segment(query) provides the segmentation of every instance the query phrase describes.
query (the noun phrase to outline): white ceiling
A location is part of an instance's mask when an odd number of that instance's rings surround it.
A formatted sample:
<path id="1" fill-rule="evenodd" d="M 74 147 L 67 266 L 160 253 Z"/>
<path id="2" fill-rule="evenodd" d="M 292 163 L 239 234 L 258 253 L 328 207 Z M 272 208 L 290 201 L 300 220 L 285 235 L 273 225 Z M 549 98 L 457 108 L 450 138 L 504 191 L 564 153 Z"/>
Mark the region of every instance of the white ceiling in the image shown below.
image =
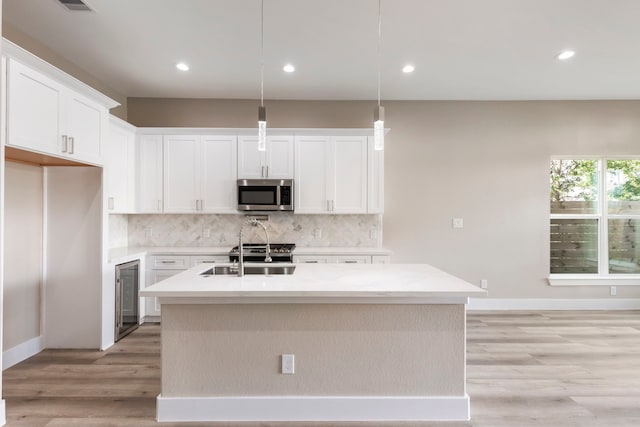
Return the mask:
<path id="1" fill-rule="evenodd" d="M 640 99 L 640 0 L 382 0 L 382 99 L 405 100 L 635 99 Z M 255 99 L 260 97 L 260 0 L 86 0 L 96 12 L 69 12 L 53 0 L 3 0 L 3 21 L 20 29 L 123 94 L 138 97 L 234 98 Z M 264 0 L 265 99 L 368 100 L 377 97 L 377 0 Z M 561 63 L 553 57 L 567 47 L 578 52 L 573 59 Z M 175 62 L 186 61 L 192 68 L 186 74 L 175 69 Z M 417 70 L 409 76 L 400 71 L 405 62 L 414 64 Z M 295 64 L 297 71 L 288 75 L 281 70 L 286 61 Z"/>

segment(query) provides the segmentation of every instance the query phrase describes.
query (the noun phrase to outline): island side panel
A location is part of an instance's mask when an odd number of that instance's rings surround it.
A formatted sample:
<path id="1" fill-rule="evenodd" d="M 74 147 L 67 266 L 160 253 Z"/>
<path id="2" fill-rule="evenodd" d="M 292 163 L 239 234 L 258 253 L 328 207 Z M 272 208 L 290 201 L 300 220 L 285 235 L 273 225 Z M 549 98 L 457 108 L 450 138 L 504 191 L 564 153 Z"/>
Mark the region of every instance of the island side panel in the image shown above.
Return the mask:
<path id="1" fill-rule="evenodd" d="M 194 305 L 166 304 L 162 307 L 162 397 L 244 396 L 465 396 L 465 305 L 271 304 Z M 280 374 L 280 354 L 295 354 L 295 375 Z"/>

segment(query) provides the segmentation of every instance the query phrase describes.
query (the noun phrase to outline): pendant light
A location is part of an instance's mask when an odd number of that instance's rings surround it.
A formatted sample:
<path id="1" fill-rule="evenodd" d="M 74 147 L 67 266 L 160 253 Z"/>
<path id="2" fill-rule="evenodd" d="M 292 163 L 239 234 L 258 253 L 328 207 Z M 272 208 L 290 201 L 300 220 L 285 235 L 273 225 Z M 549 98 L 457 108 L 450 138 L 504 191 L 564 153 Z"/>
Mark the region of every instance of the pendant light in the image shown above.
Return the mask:
<path id="1" fill-rule="evenodd" d="M 377 105 L 374 110 L 374 150 L 384 150 L 384 108 L 380 104 L 381 70 L 380 72 L 381 64 L 381 53 L 380 55 L 381 47 L 381 0 L 378 0 L 378 26 L 377 57 L 377 78 L 378 76 L 377 85 Z"/>
<path id="2" fill-rule="evenodd" d="M 264 106 L 264 41 L 263 43 L 264 35 L 264 0 L 261 0 L 261 38 L 260 42 L 261 78 L 261 100 L 258 112 L 258 151 L 266 151 L 266 110 Z"/>

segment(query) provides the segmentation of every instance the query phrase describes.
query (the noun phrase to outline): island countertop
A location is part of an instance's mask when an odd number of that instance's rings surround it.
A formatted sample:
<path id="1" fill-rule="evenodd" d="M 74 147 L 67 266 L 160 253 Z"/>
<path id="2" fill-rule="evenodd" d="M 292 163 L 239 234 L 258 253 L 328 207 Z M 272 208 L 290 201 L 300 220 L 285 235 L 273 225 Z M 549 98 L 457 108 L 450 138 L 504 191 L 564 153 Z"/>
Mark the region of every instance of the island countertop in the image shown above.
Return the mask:
<path id="1" fill-rule="evenodd" d="M 292 275 L 247 275 L 240 277 L 233 275 L 217 275 L 205 277 L 200 274 L 210 269 L 212 265 L 199 265 L 139 291 L 141 297 L 159 297 L 162 304 L 271 303 L 357 303 L 380 304 L 423 304 L 427 303 L 454 304 L 467 303 L 469 297 L 486 296 L 485 291 L 465 281 L 426 264 L 285 264 L 297 267 Z M 248 263 L 244 266 L 264 266 L 264 263 Z M 215 264 L 220 267 L 226 264 Z"/>

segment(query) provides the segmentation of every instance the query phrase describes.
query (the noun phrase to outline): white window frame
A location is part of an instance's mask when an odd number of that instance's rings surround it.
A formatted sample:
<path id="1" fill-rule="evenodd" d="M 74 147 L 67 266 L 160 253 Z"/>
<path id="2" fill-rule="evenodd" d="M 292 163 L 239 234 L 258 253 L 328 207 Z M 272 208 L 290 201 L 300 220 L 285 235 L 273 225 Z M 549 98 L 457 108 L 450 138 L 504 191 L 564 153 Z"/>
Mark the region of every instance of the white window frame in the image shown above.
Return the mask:
<path id="1" fill-rule="evenodd" d="M 573 155 L 550 156 L 549 163 L 553 160 L 593 160 L 598 161 L 598 214 L 549 214 L 549 219 L 596 219 L 598 223 L 598 273 L 580 274 L 549 274 L 548 283 L 552 286 L 573 286 L 596 285 L 601 286 L 634 285 L 640 285 L 640 274 L 609 273 L 608 219 L 635 219 L 640 220 L 640 215 L 617 215 L 608 213 L 607 182 L 607 160 L 640 160 L 640 156 L 601 156 L 585 155 L 581 156 Z"/>

